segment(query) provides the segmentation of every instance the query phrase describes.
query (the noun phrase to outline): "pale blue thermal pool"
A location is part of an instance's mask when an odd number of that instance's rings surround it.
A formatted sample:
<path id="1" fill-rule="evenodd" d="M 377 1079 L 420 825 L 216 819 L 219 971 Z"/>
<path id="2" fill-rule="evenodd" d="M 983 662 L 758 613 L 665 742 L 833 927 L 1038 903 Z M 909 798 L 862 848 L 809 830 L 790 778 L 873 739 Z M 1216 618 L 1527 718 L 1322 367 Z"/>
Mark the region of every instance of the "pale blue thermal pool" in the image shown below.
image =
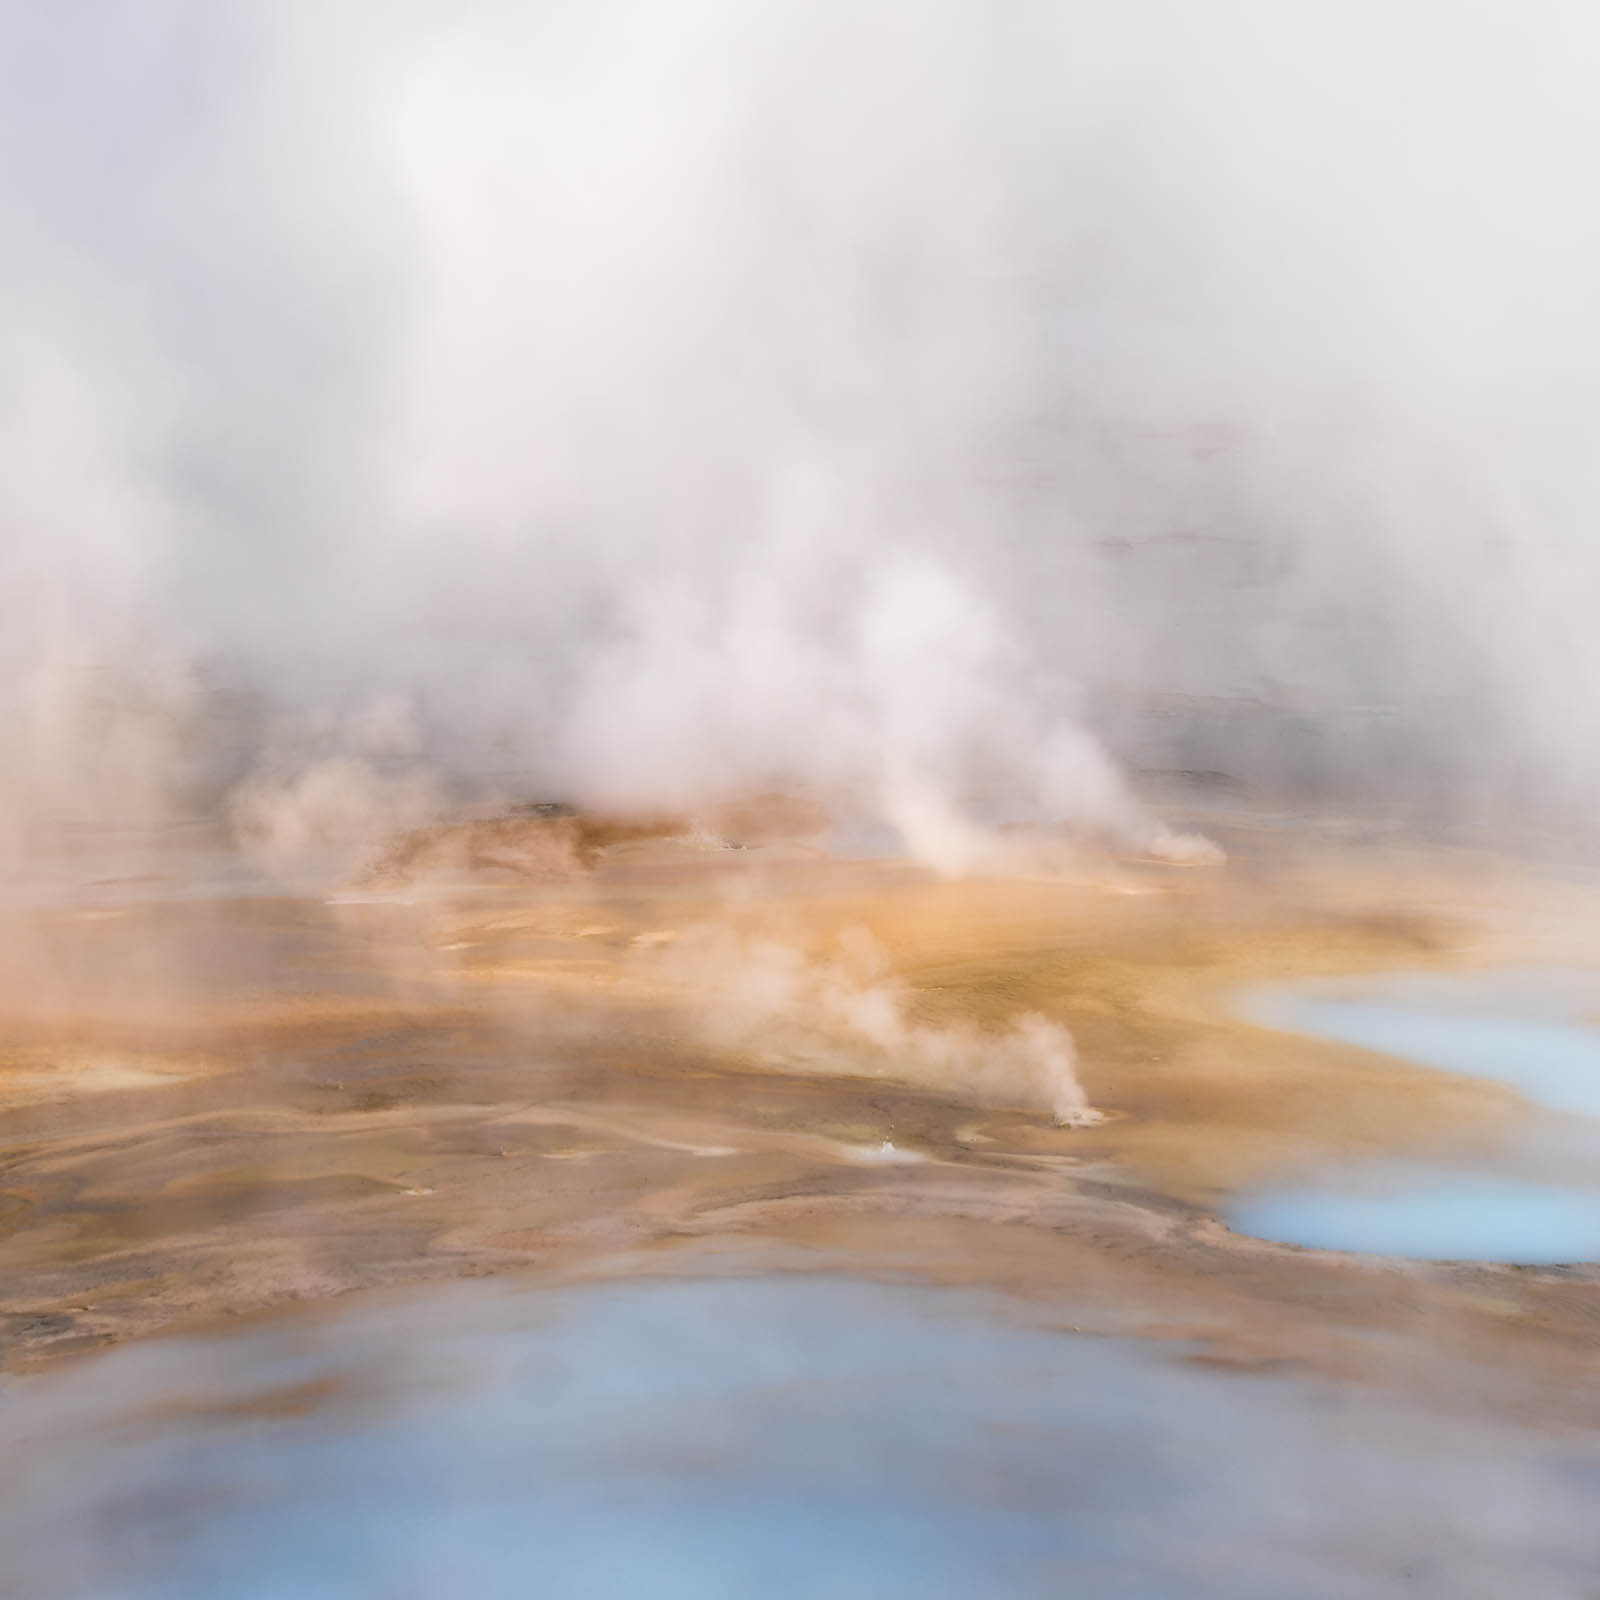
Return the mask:
<path id="1" fill-rule="evenodd" d="M 1365 1252 L 1418 1259 L 1500 1261 L 1525 1265 L 1551 1265 L 1600 1260 L 1600 1188 L 1592 1191 L 1522 1179 L 1420 1167 L 1351 1173 L 1318 1185 L 1261 1191 L 1246 1195 L 1229 1207 L 1228 1220 L 1236 1230 L 1260 1237 L 1322 1249 Z"/>
<path id="2" fill-rule="evenodd" d="M 1257 990 L 1244 997 L 1239 1009 L 1248 1019 L 1273 1028 L 1331 1039 L 1442 1071 L 1504 1083 L 1518 1091 L 1531 1110 L 1509 1122 L 1496 1150 L 1478 1166 L 1394 1163 L 1327 1171 L 1290 1185 L 1249 1192 L 1232 1202 L 1226 1218 L 1239 1232 L 1305 1246 L 1419 1258 L 1550 1264 L 1600 1261 L 1600 1028 L 1595 1025 L 1600 989 L 1595 973 L 1527 968 L 1487 973 L 1413 975 Z"/>
<path id="3" fill-rule="evenodd" d="M 1185 1361 L 1182 1347 L 1083 1336 L 1039 1325 L 1005 1301 L 966 1292 L 793 1276 L 628 1282 L 561 1290 L 478 1284 L 207 1339 L 155 1340 L 0 1388 L 0 1593 L 36 1600 L 782 1600 L 973 1600 L 1116 1596 L 1120 1600 L 1336 1600 L 1340 1597 L 1566 1595 L 1600 1567 L 1600 1529 L 1592 1515 L 1600 1447 L 1422 1412 L 1397 1395 L 1284 1375 L 1226 1374 Z"/>

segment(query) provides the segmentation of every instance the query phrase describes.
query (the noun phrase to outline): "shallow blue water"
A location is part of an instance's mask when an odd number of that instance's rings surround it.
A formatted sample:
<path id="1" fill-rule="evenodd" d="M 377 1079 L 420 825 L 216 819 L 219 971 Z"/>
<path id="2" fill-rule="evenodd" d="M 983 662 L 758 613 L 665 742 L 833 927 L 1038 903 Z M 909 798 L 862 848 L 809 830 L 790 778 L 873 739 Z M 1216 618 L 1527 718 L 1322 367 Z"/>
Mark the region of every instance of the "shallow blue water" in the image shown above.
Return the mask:
<path id="1" fill-rule="evenodd" d="M 1407 976 L 1260 990 L 1243 997 L 1241 1012 L 1253 1021 L 1384 1053 L 1422 1066 L 1507 1084 L 1535 1107 L 1560 1116 L 1541 1123 L 1532 1115 L 1509 1122 L 1496 1148 L 1475 1166 L 1387 1165 L 1322 1172 L 1304 1183 L 1247 1193 L 1230 1205 L 1227 1220 L 1240 1231 L 1297 1245 L 1431 1259 L 1470 1259 L 1545 1264 L 1600 1260 L 1600 1031 L 1588 1023 L 1600 994 L 1595 973 L 1516 968 L 1498 973 Z"/>
<path id="2" fill-rule="evenodd" d="M 2 1592 L 40 1600 L 451 1600 L 455 1597 L 611 1600 L 1117 1596 L 1129 1600 L 1572 1594 L 1600 1557 L 1591 1504 L 1600 1451 L 1425 1415 L 1388 1396 L 1278 1376 L 1239 1377 L 1186 1364 L 1167 1347 L 1076 1336 L 1017 1321 L 1002 1302 L 968 1293 L 797 1278 L 627 1283 L 554 1292 L 482 1285 L 208 1341 L 157 1341 L 0 1389 Z M 342 1385 L 322 1408 L 303 1416 L 248 1415 L 239 1402 L 316 1382 Z"/>
<path id="3" fill-rule="evenodd" d="M 1536 984 L 1531 973 L 1516 972 L 1373 982 L 1363 989 L 1313 987 L 1259 991 L 1246 998 L 1242 1010 L 1255 1021 L 1405 1058 L 1422 1066 L 1512 1085 L 1537 1106 L 1600 1118 L 1600 1031 L 1581 1022 L 1586 1000 L 1600 1001 L 1600 982 L 1568 994 L 1571 1017 L 1550 1014 L 1566 990 L 1562 974 L 1546 974 L 1549 983 Z"/>
<path id="4" fill-rule="evenodd" d="M 1568 1263 L 1600 1259 L 1600 1189 L 1593 1192 L 1523 1180 L 1419 1167 L 1387 1169 L 1380 1177 L 1365 1173 L 1347 1175 L 1343 1183 L 1255 1192 L 1231 1206 L 1228 1220 L 1236 1229 L 1257 1236 L 1324 1249 L 1355 1250 L 1419 1259 L 1508 1261 L 1526 1265 Z"/>

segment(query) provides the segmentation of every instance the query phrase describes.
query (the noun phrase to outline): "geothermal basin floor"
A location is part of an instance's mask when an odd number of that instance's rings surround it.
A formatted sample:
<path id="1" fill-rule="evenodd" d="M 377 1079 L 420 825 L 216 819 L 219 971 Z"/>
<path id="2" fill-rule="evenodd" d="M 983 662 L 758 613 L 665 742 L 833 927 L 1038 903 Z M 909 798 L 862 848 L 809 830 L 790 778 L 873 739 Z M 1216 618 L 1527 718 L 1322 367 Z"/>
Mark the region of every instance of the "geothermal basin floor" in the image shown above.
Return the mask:
<path id="1" fill-rule="evenodd" d="M 1531 1111 L 1513 1089 L 1242 1021 L 1231 1009 L 1244 987 L 1377 972 L 1584 962 L 1588 893 L 1460 860 L 1250 860 L 1219 874 L 1123 865 L 945 884 L 897 863 L 833 862 L 779 851 L 715 854 L 655 841 L 607 853 L 580 882 L 462 881 L 358 899 L 83 888 L 11 908 L 0 927 L 7 967 L 0 1059 L 0 1323 L 12 1383 L 27 1385 L 129 1339 L 296 1327 L 319 1308 L 490 1275 L 555 1297 L 598 1285 L 796 1273 L 999 1297 L 1020 1316 L 1080 1338 L 1130 1338 L 1243 1385 L 1289 1380 L 1412 1407 L 1434 1427 L 1511 1428 L 1575 1449 L 1600 1425 L 1600 1271 L 1584 1261 L 1529 1268 L 1308 1250 L 1237 1234 L 1223 1220 L 1232 1198 L 1332 1162 L 1476 1161 Z M 855 1037 L 772 1012 L 755 1035 L 719 1025 L 727 978 L 681 956 L 709 926 L 722 952 L 787 950 L 808 970 L 831 971 L 869 936 L 874 973 L 907 1028 L 988 1037 L 1032 1013 L 1071 1033 L 1084 1094 L 1105 1120 L 1070 1128 L 994 1080 L 977 1096 L 893 1076 Z"/>

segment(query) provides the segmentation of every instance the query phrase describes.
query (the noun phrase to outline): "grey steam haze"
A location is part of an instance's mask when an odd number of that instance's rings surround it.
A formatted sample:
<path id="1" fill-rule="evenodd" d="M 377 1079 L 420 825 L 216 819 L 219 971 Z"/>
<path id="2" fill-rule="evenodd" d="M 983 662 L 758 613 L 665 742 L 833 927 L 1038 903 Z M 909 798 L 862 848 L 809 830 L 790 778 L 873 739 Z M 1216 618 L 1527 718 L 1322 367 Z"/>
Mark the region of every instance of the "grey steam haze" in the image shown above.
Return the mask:
<path id="1" fill-rule="evenodd" d="M 1160 847 L 1163 826 L 1138 798 L 1178 773 L 1208 775 L 1239 802 L 1399 810 L 1419 822 L 1585 824 L 1596 777 L 1600 507 L 1600 7 L 1554 0 L 598 0 L 560 5 L 479 0 L 0 0 L 0 735 L 0 822 L 14 843 L 43 826 L 270 813 L 286 840 L 500 795 L 686 808 L 751 785 L 802 783 L 879 816 L 937 865 L 972 862 L 990 816 L 1059 818 Z"/>

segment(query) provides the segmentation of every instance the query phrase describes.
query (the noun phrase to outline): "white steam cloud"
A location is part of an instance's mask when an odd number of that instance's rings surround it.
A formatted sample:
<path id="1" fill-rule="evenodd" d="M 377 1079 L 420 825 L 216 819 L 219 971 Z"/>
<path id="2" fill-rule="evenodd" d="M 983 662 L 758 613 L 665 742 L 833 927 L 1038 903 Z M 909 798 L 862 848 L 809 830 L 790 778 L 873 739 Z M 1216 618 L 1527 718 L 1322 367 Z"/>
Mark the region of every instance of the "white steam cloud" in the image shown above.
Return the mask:
<path id="1" fill-rule="evenodd" d="M 796 782 L 880 815 L 931 862 L 957 872 L 985 859 L 994 817 L 1068 818 L 1139 848 L 1190 854 L 1135 801 L 1125 766 L 1217 772 L 1257 796 L 1312 792 L 1463 817 L 1586 819 L 1597 770 L 1589 707 L 1600 678 L 1600 466 L 1591 445 L 1600 368 L 1600 111 L 1592 91 L 1600 12 L 1577 2 L 1211 0 L 597 0 L 584 6 L 445 0 L 0 0 L 0 445 L 1 819 L 19 841 L 39 822 L 100 823 L 229 811 L 272 850 L 291 851 L 365 808 L 395 819 L 467 794 L 536 792 L 620 806 L 692 805 L 748 786 Z"/>
<path id="2" fill-rule="evenodd" d="M 655 964 L 690 996 L 693 1015 L 706 1036 L 719 1047 L 756 1055 L 776 1068 L 865 1077 L 888 1077 L 993 1103 L 1047 1111 L 1059 1126 L 1089 1126 L 1102 1120 L 1078 1081 L 1073 1038 L 1064 1027 L 1036 1013 L 1021 1013 L 1002 1032 L 984 1031 L 963 1020 L 939 1025 L 914 1018 L 910 989 L 889 973 L 886 954 L 865 928 L 846 929 L 837 956 L 819 956 L 776 939 L 747 937 L 717 923 L 691 931 Z"/>

